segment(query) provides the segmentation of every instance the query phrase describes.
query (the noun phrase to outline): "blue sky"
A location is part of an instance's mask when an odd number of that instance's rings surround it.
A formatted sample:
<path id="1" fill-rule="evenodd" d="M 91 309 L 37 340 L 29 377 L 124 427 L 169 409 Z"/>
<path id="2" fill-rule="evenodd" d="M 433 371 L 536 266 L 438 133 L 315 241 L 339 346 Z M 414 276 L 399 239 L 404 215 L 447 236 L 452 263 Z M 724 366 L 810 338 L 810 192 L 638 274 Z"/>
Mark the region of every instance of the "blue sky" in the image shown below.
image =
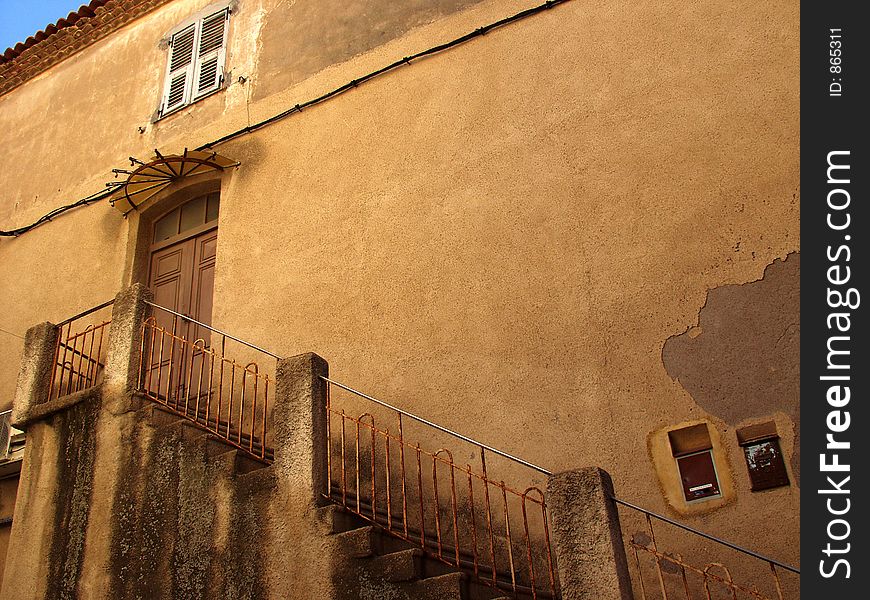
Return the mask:
<path id="1" fill-rule="evenodd" d="M 87 4 L 90 0 L 0 0 L 0 54 L 8 47 L 13 46 L 18 42 L 22 42 L 28 37 L 52 23 L 76 10 L 83 4 Z"/>

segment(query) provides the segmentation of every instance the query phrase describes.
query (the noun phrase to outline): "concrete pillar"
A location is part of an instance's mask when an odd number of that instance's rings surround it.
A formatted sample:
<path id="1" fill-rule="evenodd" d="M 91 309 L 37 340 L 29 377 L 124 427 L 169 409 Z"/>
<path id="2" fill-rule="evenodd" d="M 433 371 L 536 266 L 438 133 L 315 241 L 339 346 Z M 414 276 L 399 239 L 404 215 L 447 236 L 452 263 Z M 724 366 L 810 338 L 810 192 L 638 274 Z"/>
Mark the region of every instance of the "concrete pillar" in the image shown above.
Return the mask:
<path id="1" fill-rule="evenodd" d="M 47 401 L 58 332 L 56 326 L 45 321 L 28 329 L 25 336 L 24 349 L 14 397 L 11 419 L 14 426 L 24 430 L 32 410 L 36 405 Z"/>
<path id="2" fill-rule="evenodd" d="M 142 323 L 148 308 L 145 302 L 152 299 L 152 293 L 143 284 L 135 284 L 119 292 L 115 299 L 112 312 L 112 319 L 109 332 L 109 344 L 103 383 L 104 395 L 120 396 L 136 389 L 140 365 Z"/>
<path id="3" fill-rule="evenodd" d="M 547 488 L 548 501 L 553 530 L 552 534 L 563 600 L 632 600 L 632 591 L 617 509 L 613 501 L 613 486 L 609 475 L 600 468 L 585 468 L 555 474 L 548 479 Z"/>
<path id="4" fill-rule="evenodd" d="M 323 504 L 321 494 L 326 493 L 327 479 L 326 428 L 326 383 L 319 377 L 328 375 L 328 363 L 316 354 L 306 353 L 278 361 L 276 376 L 276 403 L 273 411 L 275 456 L 277 468 L 291 491 L 303 495 L 305 500 L 315 505 Z"/>

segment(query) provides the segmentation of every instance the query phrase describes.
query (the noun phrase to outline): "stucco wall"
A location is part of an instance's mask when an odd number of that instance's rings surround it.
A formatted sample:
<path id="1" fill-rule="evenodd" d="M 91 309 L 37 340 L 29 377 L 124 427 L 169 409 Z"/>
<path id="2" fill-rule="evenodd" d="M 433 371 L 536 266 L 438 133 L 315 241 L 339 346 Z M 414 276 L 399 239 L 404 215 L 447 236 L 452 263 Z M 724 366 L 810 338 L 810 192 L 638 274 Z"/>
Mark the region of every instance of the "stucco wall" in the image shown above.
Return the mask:
<path id="1" fill-rule="evenodd" d="M 599 463 L 612 472 L 619 494 L 667 512 L 647 450 L 646 436 L 659 428 L 703 416 L 711 420 L 724 438 L 739 498 L 706 519 L 704 526 L 791 560 L 797 560 L 796 525 L 770 524 L 770 514 L 798 514 L 796 487 L 750 495 L 742 455 L 729 424 L 704 409 L 663 367 L 662 350 L 666 340 L 696 325 L 710 288 L 759 280 L 769 264 L 798 248 L 796 15 L 779 4 L 763 8 L 695 6 L 675 18 L 672 7 L 622 7 L 603 10 L 572 3 L 455 51 L 423 62 L 294 119 L 269 142 L 240 140 L 226 150 L 244 163 L 226 187 L 218 261 L 217 320 L 283 355 L 309 349 L 329 357 L 336 378 L 553 469 Z M 388 58 L 427 44 L 426 29 L 371 54 Z M 482 7 L 462 13 L 460 30 L 486 20 Z M 785 371 L 795 378 L 797 355 L 789 355 Z M 764 64 L 763 88 L 748 82 Z M 280 317 L 273 310 L 276 300 L 288 308 Z M 742 397 L 738 403 L 763 403 L 764 398 Z M 268 283 L 269 293 L 250 294 Z M 271 315 L 251 324 L 254 314 Z"/>
<path id="2" fill-rule="evenodd" d="M 214 324 L 285 356 L 311 350 L 329 359 L 333 377 L 553 470 L 596 464 L 611 472 L 617 493 L 653 509 L 668 512 L 646 443 L 651 432 L 686 421 L 707 419 L 722 437 L 737 499 L 703 517 L 703 528 L 796 563 L 798 486 L 752 494 L 731 419 L 669 375 L 661 354 L 667 341 L 697 325 L 710 289 L 760 280 L 769 264 L 799 250 L 798 7 L 792 2 L 671 5 L 624 2 L 602 5 L 573 1 L 365 84 L 349 93 L 218 148 L 243 164 L 222 181 Z M 241 1 L 232 20 L 227 67 L 234 75 L 228 89 L 153 125 L 165 60 L 156 40 L 207 2 L 177 0 L 0 99 L 0 144 L 17 150 L 0 157 L 4 181 L 0 223 L 4 229 L 29 222 L 51 208 L 94 191 L 130 156 L 197 146 L 345 83 L 377 67 L 533 5 L 527 1 L 483 1 L 427 24 L 427 19 L 405 19 L 392 40 L 345 51 L 341 62 L 277 88 L 264 76 L 280 66 L 270 23 L 286 17 L 294 3 Z M 129 268 L 137 223 L 103 204 L 74 211 L 21 237 L 0 240 L 2 327 L 19 333 L 38 320 L 57 320 L 106 299 L 138 273 Z M 0 367 L 0 409 L 11 394 L 17 365 L 11 360 Z M 797 357 L 785 353 L 783 370 L 795 379 Z M 791 432 L 782 439 L 787 463 L 794 453 Z M 3 348 L 14 356 L 21 342 L 2 337 Z M 742 397 L 733 401 L 763 405 L 766 399 Z"/>

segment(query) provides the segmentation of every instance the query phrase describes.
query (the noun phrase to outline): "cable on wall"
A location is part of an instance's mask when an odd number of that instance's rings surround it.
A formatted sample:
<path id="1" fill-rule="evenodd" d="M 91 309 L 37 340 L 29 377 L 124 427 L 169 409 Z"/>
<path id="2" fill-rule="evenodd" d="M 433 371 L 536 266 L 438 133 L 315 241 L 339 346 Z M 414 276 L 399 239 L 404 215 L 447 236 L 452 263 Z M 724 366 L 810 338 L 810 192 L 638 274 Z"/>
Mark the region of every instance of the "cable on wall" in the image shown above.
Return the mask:
<path id="1" fill-rule="evenodd" d="M 311 106 L 318 104 L 355 88 L 359 85 L 404 65 L 410 65 L 412 61 L 439 53 L 484 35 L 493 30 L 534 15 L 571 0 L 547 0 L 541 4 L 519 12 L 479 28 L 449 41 L 405 57 L 344 84 L 315 98 L 296 105 L 273 116 L 225 135 L 213 141 L 200 145 L 196 150 L 205 150 L 247 134 L 282 120 Z M 97 192 L 70 204 L 56 208 L 29 225 L 10 230 L 0 230 L 0 237 L 16 237 L 70 210 L 96 202 L 110 196 L 114 190 L 110 189 Z"/>
<path id="2" fill-rule="evenodd" d="M 11 237 L 16 237 L 46 222 L 51 221 L 54 217 L 73 209 L 82 206 L 86 206 L 108 197 L 114 192 L 114 188 L 109 190 L 102 190 L 69 204 L 54 209 L 41 217 L 29 225 L 10 230 L 0 230 L 0 236 Z"/>
<path id="3" fill-rule="evenodd" d="M 8 334 L 9 335 L 20 339 L 22 340 L 26 339 L 24 337 L 16 333 L 7 330 L 1 327 L 0 328 L 0 333 Z"/>

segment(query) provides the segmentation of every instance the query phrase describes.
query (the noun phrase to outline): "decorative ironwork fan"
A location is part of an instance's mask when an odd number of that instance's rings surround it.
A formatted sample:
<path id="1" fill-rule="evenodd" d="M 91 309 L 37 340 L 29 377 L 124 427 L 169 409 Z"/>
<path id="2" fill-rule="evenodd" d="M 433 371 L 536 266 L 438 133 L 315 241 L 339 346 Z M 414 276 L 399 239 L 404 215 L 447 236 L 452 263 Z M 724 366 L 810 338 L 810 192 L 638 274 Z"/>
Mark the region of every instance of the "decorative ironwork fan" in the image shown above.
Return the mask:
<path id="1" fill-rule="evenodd" d="M 115 189 L 108 201 L 126 216 L 130 212 L 176 181 L 192 175 L 198 175 L 212 171 L 222 171 L 227 168 L 241 164 L 215 152 L 185 149 L 182 154 L 162 155 L 158 150 L 154 150 L 155 157 L 147 163 L 133 157 L 129 157 L 132 169 L 113 169 L 116 178 L 120 175 L 127 175 L 126 181 L 110 182 L 105 186 Z"/>

